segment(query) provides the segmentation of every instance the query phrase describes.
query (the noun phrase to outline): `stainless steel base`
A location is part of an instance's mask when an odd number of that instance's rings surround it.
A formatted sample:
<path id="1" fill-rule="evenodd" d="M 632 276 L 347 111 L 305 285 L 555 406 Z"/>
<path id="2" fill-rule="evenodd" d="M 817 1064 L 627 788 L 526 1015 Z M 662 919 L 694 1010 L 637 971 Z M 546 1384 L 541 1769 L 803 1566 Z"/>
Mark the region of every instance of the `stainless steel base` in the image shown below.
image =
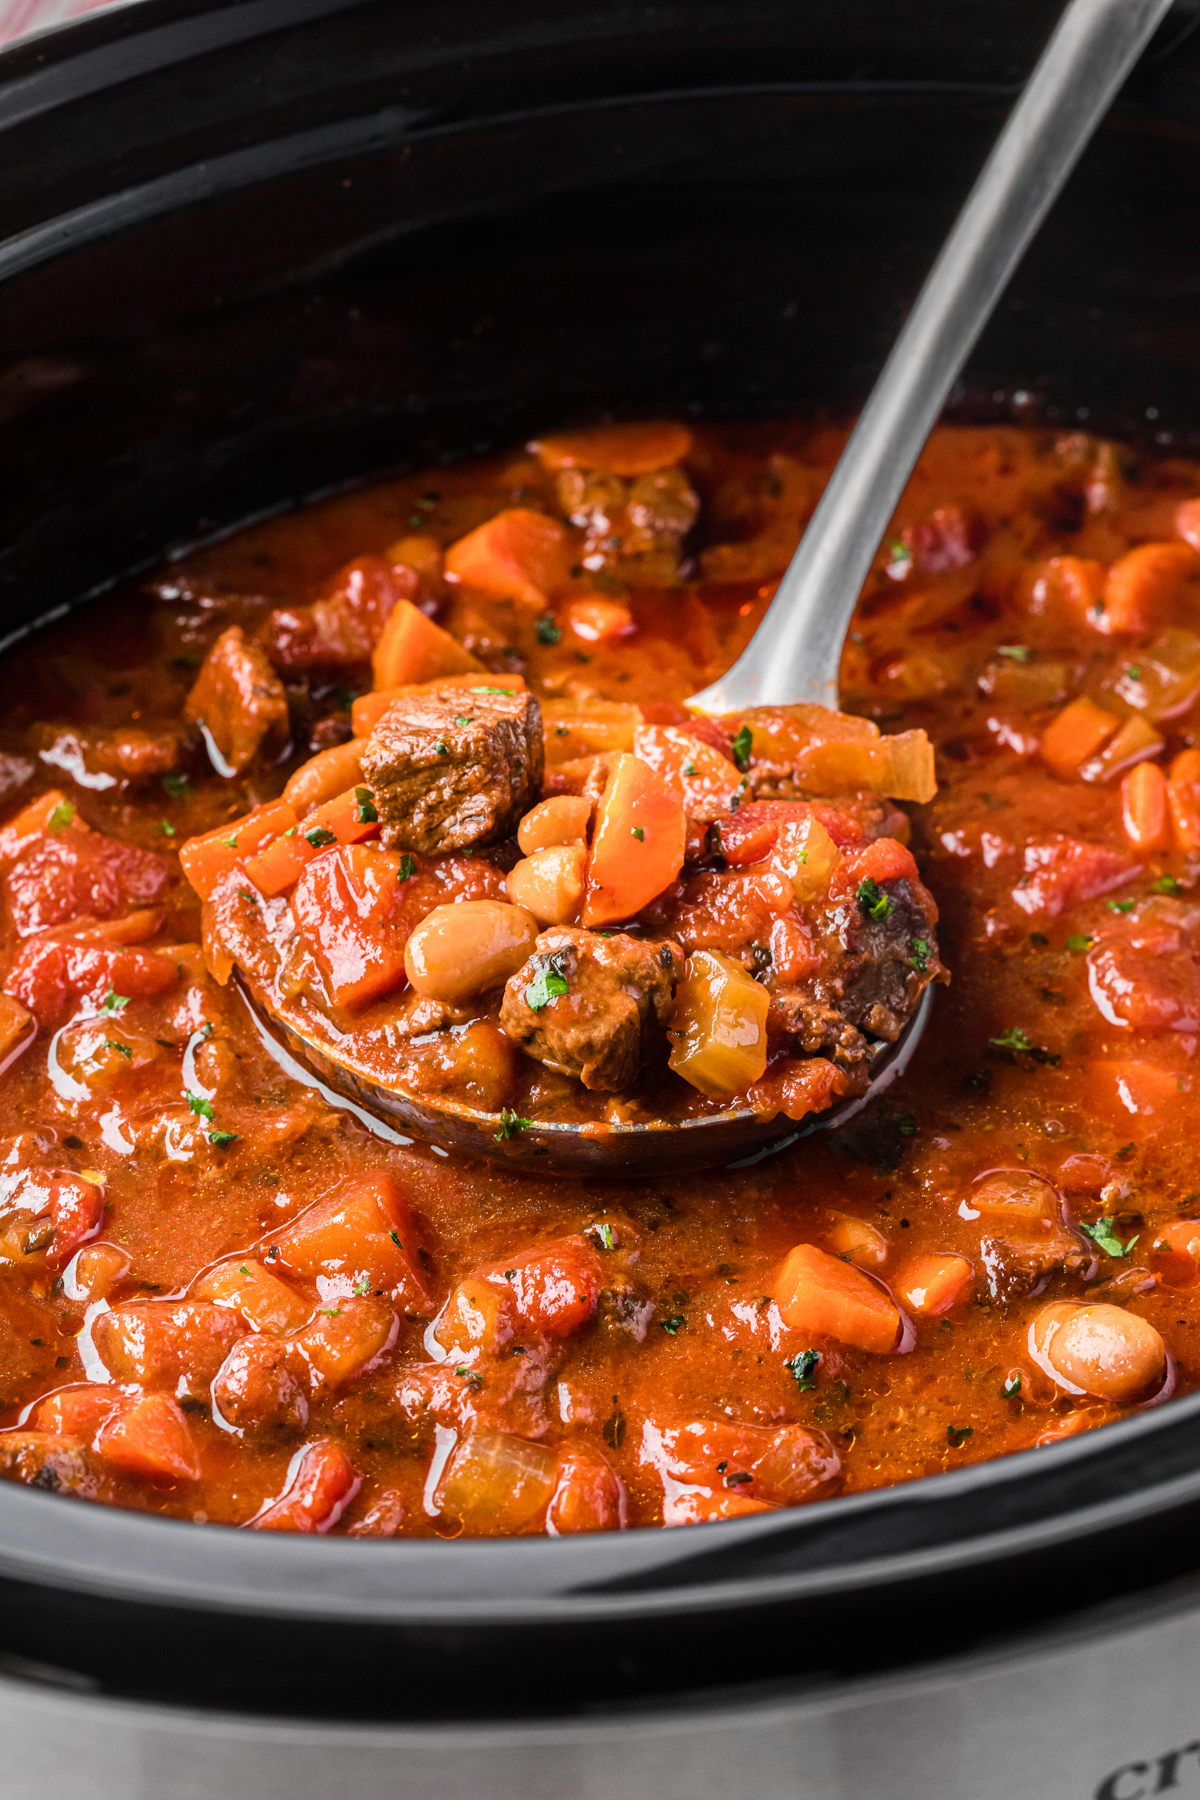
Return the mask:
<path id="1" fill-rule="evenodd" d="M 4 1800 L 432 1800 L 796 1800 L 1149 1800 L 1152 1795 L 1200 1796 L 1200 1591 L 1194 1588 L 1155 1604 L 1092 1617 L 1086 1626 L 971 1659 L 818 1692 L 725 1700 L 604 1720 L 469 1726 L 331 1725 L 195 1714 L 58 1691 L 30 1680 L 0 1679 L 0 1793 Z"/>

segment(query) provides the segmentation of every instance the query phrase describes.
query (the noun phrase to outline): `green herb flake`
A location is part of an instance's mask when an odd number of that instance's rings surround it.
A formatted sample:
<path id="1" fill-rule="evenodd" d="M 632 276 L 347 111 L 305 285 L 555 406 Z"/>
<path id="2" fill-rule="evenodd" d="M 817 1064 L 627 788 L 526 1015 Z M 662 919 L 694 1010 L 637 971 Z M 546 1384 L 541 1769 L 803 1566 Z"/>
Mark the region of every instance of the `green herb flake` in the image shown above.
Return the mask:
<path id="1" fill-rule="evenodd" d="M 338 841 L 334 833 L 324 827 L 318 826 L 305 832 L 304 836 L 307 842 L 315 849 L 324 849 L 334 844 Z"/>
<path id="2" fill-rule="evenodd" d="M 1049 939 L 1044 933 L 1037 931 L 1029 933 L 1029 940 L 1030 944 L 1036 947 L 1046 947 L 1049 943 Z"/>
<path id="3" fill-rule="evenodd" d="M 951 1448 L 957 1449 L 962 1447 L 973 1434 L 973 1427 L 957 1427 L 950 1424 L 947 1428 L 947 1440 Z"/>
<path id="4" fill-rule="evenodd" d="M 194 1114 L 212 1122 L 214 1117 L 212 1105 L 210 1100 L 194 1093 L 189 1090 L 185 1090 L 185 1096 L 191 1110 Z"/>
<path id="5" fill-rule="evenodd" d="M 989 1040 L 990 1046 L 997 1049 L 1028 1052 L 1034 1048 L 1033 1042 L 1024 1030 L 1018 1027 L 1011 1027 Z"/>
<path id="6" fill-rule="evenodd" d="M 924 939 L 915 939 L 910 946 L 911 950 L 910 963 L 918 973 L 926 973 L 930 954 L 930 946 Z"/>
<path id="7" fill-rule="evenodd" d="M 585 1235 L 589 1235 L 594 1238 L 599 1248 L 605 1251 L 612 1251 L 616 1246 L 616 1237 L 612 1225 L 606 1222 L 598 1222 L 587 1227 Z"/>
<path id="8" fill-rule="evenodd" d="M 1114 1232 L 1115 1220 L 1112 1216 L 1104 1216 L 1090 1223 L 1081 1221 L 1080 1230 L 1111 1258 L 1127 1258 L 1142 1234 L 1136 1234 L 1123 1245 Z"/>
<path id="9" fill-rule="evenodd" d="M 70 826 L 76 815 L 76 808 L 71 800 L 64 800 L 56 805 L 51 812 L 47 821 L 49 829 L 56 831 Z"/>
<path id="10" fill-rule="evenodd" d="M 499 1127 L 493 1135 L 496 1142 L 507 1141 L 531 1127 L 532 1120 L 521 1116 L 513 1109 L 505 1107 L 501 1110 Z"/>
<path id="11" fill-rule="evenodd" d="M 457 726 L 465 726 L 473 722 L 473 715 L 455 715 L 454 721 Z"/>
<path id="12" fill-rule="evenodd" d="M 116 1040 L 105 1040 L 104 1047 L 112 1049 L 128 1060 L 132 1060 L 132 1049 Z"/>
<path id="13" fill-rule="evenodd" d="M 479 1388 L 483 1386 L 483 1376 L 472 1368 L 466 1365 L 458 1365 L 454 1371 L 456 1375 Z"/>
<path id="14" fill-rule="evenodd" d="M 185 798 L 191 792 L 191 783 L 187 777 L 179 774 L 167 774 L 162 777 L 161 786 L 170 798 L 178 800 Z"/>
<path id="15" fill-rule="evenodd" d="M 493 686 L 479 686 L 468 690 L 473 693 L 497 695 L 513 697 L 516 689 Z"/>
<path id="16" fill-rule="evenodd" d="M 536 1012 L 542 1010 L 552 999 L 566 996 L 569 992 L 568 982 L 553 958 L 550 958 L 525 990 L 524 997 L 527 1006 Z"/>
<path id="17" fill-rule="evenodd" d="M 378 822 L 378 813 L 371 790 L 365 786 L 355 786 L 354 793 L 356 808 L 356 821 L 362 824 Z"/>
<path id="18" fill-rule="evenodd" d="M 645 834 L 643 828 L 639 826 L 631 827 L 631 833 L 637 841 L 644 842 Z"/>
<path id="19" fill-rule="evenodd" d="M 731 748 L 732 758 L 737 768 L 744 773 L 748 770 L 750 764 L 753 738 L 749 725 L 743 725 L 733 738 Z"/>
<path id="20" fill-rule="evenodd" d="M 1131 679 L 1135 681 L 1140 681 L 1141 677 L 1141 670 L 1139 665 L 1128 665 L 1126 672 Z"/>
<path id="21" fill-rule="evenodd" d="M 689 778 L 695 778 L 697 773 L 694 762 L 688 761 L 683 768 L 684 775 Z"/>
<path id="22" fill-rule="evenodd" d="M 122 1012 L 129 1003 L 129 997 L 117 995 L 111 986 L 100 1008 L 100 1016 L 110 1016 Z"/>
<path id="23" fill-rule="evenodd" d="M 1091 949 L 1096 939 L 1090 935 L 1082 933 L 1076 933 L 1068 936 L 1065 941 L 1065 946 L 1068 951 L 1074 953 L 1083 953 Z"/>
<path id="24" fill-rule="evenodd" d="M 320 1316 L 340 1317 L 342 1309 L 338 1308 L 322 1308 L 317 1310 Z"/>
<path id="25" fill-rule="evenodd" d="M 397 875 L 397 884 L 404 884 L 415 876 L 417 872 L 417 864 L 412 854 L 406 852 L 401 855 Z"/>
<path id="26" fill-rule="evenodd" d="M 784 1366 L 794 1377 L 798 1391 L 803 1392 L 812 1391 L 816 1384 L 816 1372 L 821 1359 L 821 1353 L 810 1349 L 798 1353 L 791 1358 L 786 1360 Z"/>
<path id="27" fill-rule="evenodd" d="M 1182 884 L 1173 876 L 1165 874 L 1152 883 L 1151 891 L 1158 894 L 1174 896 L 1180 896 L 1183 892 Z"/>
<path id="28" fill-rule="evenodd" d="M 286 838 L 294 838 L 298 830 L 298 825 L 294 825 L 286 830 L 282 835 Z"/>
<path id="29" fill-rule="evenodd" d="M 1014 662 L 1022 664 L 1029 662 L 1033 656 L 1033 652 L 1030 647 L 1021 644 L 1003 645 L 998 647 L 998 654 Z"/>
<path id="30" fill-rule="evenodd" d="M 449 753 L 450 747 L 444 738 L 439 737 L 435 743 L 435 753 L 439 755 L 445 755 Z"/>
<path id="31" fill-rule="evenodd" d="M 873 921 L 879 922 L 887 918 L 891 909 L 891 900 L 872 877 L 867 877 L 859 884 L 856 897 L 860 908 L 865 916 Z"/>
<path id="32" fill-rule="evenodd" d="M 208 1133 L 209 1142 L 219 1148 L 223 1148 L 238 1140 L 238 1134 L 226 1130 L 214 1129 Z"/>
<path id="33" fill-rule="evenodd" d="M 365 1274 L 353 1288 L 352 1293 L 359 1297 L 365 1297 L 371 1292 L 371 1285 L 370 1278 Z"/>
<path id="34" fill-rule="evenodd" d="M 397 1247 L 402 1248 L 402 1244 L 397 1232 L 393 1229 L 390 1229 L 388 1234 Z"/>
<path id="35" fill-rule="evenodd" d="M 918 1128 L 915 1115 L 909 1112 L 894 1116 L 893 1122 L 900 1136 L 904 1138 L 911 1138 L 917 1134 Z"/>
<path id="36" fill-rule="evenodd" d="M 235 833 L 226 838 L 220 839 L 221 843 L 232 850 L 236 850 L 238 846 L 238 835 Z"/>
<path id="37" fill-rule="evenodd" d="M 158 829 L 160 834 L 172 838 L 177 835 L 177 830 L 167 819 L 161 819 Z"/>
<path id="38" fill-rule="evenodd" d="M 1022 1376 L 1019 1371 L 1015 1371 L 1004 1381 L 1002 1390 L 1005 1398 L 1012 1399 L 1018 1397 L 1022 1390 Z"/>
<path id="39" fill-rule="evenodd" d="M 1120 900 L 1114 900 L 1110 899 L 1107 903 L 1108 909 L 1115 914 L 1126 915 L 1132 911 L 1135 903 L 1132 899 Z"/>
<path id="40" fill-rule="evenodd" d="M 535 635 L 538 643 L 547 647 L 552 647 L 561 641 L 562 632 L 552 616 L 548 614 L 538 618 L 535 624 Z"/>
<path id="41" fill-rule="evenodd" d="M 684 1315 L 678 1314 L 661 1321 L 662 1329 L 670 1335 L 675 1336 L 687 1324 Z"/>

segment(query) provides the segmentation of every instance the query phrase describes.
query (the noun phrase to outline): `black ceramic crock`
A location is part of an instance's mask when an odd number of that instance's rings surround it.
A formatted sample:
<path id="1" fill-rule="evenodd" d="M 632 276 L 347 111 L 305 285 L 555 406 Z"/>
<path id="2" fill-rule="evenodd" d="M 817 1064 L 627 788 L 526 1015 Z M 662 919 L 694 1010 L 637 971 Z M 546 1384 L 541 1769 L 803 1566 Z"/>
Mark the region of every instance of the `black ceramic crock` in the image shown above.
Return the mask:
<path id="1" fill-rule="evenodd" d="M 37 655 L 36 620 L 72 604 L 100 605 L 119 578 L 242 522 L 370 476 L 517 443 L 537 429 L 611 414 L 750 415 L 859 401 L 1058 9 L 1045 0 L 1000 7 L 991 0 L 724 0 L 142 0 L 0 53 L 0 434 L 4 466 L 0 622 L 15 655 Z M 1070 1630 L 1103 1631 L 1200 1593 L 1200 1394 L 1055 1446 L 892 1490 L 722 1525 L 556 1541 L 363 1542 L 262 1536 L 109 1512 L 0 1483 L 0 1673 L 130 1705 L 332 1725 L 618 1720 L 716 1695 L 735 1710 L 782 1690 L 801 1697 Z M 954 405 L 970 416 L 1085 423 L 1132 439 L 1195 447 L 1200 392 L 1200 12 L 1177 5 L 1050 218 L 974 357 Z M 556 1793 L 616 1794 L 620 1783 L 563 1778 Z M 1104 1800 L 1133 1800 L 1141 1777 L 1116 1772 Z M 188 1795 L 252 1792 L 202 1777 Z"/>

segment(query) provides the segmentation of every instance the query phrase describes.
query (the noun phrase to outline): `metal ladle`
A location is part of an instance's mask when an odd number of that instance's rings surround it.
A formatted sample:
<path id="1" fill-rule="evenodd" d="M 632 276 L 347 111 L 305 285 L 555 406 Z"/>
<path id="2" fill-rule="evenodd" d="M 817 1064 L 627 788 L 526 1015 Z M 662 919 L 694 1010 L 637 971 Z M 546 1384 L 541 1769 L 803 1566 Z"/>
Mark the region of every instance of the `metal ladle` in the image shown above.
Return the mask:
<path id="1" fill-rule="evenodd" d="M 778 590 L 748 646 L 727 673 L 687 702 L 704 713 L 729 713 L 752 705 L 806 701 L 837 707 L 840 654 L 861 588 L 913 466 L 959 372 L 1037 229 L 1172 0 L 1071 0 L 984 167 L 911 311 Z M 381 1084 L 353 1066 L 331 1042 L 321 1043 L 300 1022 L 267 1009 L 241 984 L 265 1042 L 296 1078 L 316 1080 L 332 1103 L 350 1103 L 394 1138 L 396 1123 L 467 1154 L 527 1165 L 533 1170 L 640 1176 L 745 1160 L 813 1131 L 842 1124 L 892 1081 L 910 1059 L 932 1007 L 929 990 L 896 1044 L 880 1056 L 869 1092 L 798 1126 L 786 1118 L 767 1120 L 744 1108 L 669 1125 L 537 1122 L 506 1137 L 499 1116 L 449 1102 L 435 1104 Z"/>

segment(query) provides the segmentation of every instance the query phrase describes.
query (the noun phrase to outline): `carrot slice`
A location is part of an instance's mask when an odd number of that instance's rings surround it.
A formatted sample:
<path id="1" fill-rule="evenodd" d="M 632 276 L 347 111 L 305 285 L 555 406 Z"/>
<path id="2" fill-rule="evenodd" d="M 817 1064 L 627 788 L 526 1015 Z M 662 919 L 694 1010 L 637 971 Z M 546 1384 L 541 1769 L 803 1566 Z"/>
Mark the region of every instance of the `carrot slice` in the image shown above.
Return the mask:
<path id="1" fill-rule="evenodd" d="M 775 1287 L 775 1298 L 785 1323 L 791 1328 L 833 1338 L 859 1348 L 881 1354 L 891 1352 L 900 1336 L 901 1320 L 898 1309 L 885 1292 L 862 1271 L 808 1244 L 799 1244 L 788 1255 Z"/>
<path id="2" fill-rule="evenodd" d="M 105 1459 L 132 1474 L 151 1480 L 173 1481 L 198 1479 L 202 1470 L 184 1415 L 175 1401 L 165 1394 L 151 1394 L 140 1397 L 128 1406 L 123 1406 L 102 1426 L 95 1447 Z"/>
<path id="3" fill-rule="evenodd" d="M 543 514 L 524 508 L 507 509 L 448 548 L 445 563 L 446 576 L 458 579 L 481 594 L 497 600 L 510 600 L 541 612 L 554 592 L 566 584 L 570 577 L 569 539 L 565 528 Z"/>
<path id="4" fill-rule="evenodd" d="M 427 682 L 434 678 L 482 671 L 484 666 L 450 634 L 434 623 L 408 600 L 400 600 L 390 614 L 372 656 L 374 685 L 377 690 Z"/>
<path id="5" fill-rule="evenodd" d="M 1145 850 L 1162 848 L 1167 841 L 1168 825 L 1167 782 L 1160 768 L 1152 762 L 1143 762 L 1128 773 L 1121 783 L 1122 818 L 1126 836 L 1134 847 Z"/>
<path id="6" fill-rule="evenodd" d="M 895 1282 L 896 1293 L 913 1312 L 934 1318 L 950 1311 L 965 1295 L 971 1285 L 972 1265 L 963 1257 L 952 1254 L 931 1253 L 913 1257 L 900 1269 Z"/>
<path id="7" fill-rule="evenodd" d="M 244 866 L 247 879 L 264 896 L 273 897 L 293 886 L 305 868 L 324 850 L 336 844 L 347 845 L 361 842 L 379 833 L 378 817 L 369 789 L 360 785 L 314 809 L 300 824 L 293 823 Z"/>
<path id="8" fill-rule="evenodd" d="M 1058 775 L 1069 778 L 1117 732 L 1121 723 L 1118 717 L 1102 708 L 1086 697 L 1080 697 L 1064 708 L 1044 732 L 1041 748 L 1043 758 Z"/>
<path id="9" fill-rule="evenodd" d="M 682 799 L 640 759 L 630 754 L 616 755 L 598 808 L 581 917 L 584 925 L 591 928 L 632 917 L 675 880 L 683 864 L 686 839 L 686 819 Z"/>
<path id="10" fill-rule="evenodd" d="M 179 849 L 180 865 L 185 876 L 202 899 L 209 899 L 221 881 L 277 835 L 295 826 L 297 822 L 294 810 L 287 802 L 278 801 L 259 807 L 244 817 L 187 840 Z"/>
<path id="11" fill-rule="evenodd" d="M 682 460 L 692 448 L 693 434 L 683 425 L 669 420 L 605 425 L 543 438 L 528 445 L 548 471 L 574 468 L 603 469 L 623 477 L 632 477 L 668 467 Z"/>
<path id="12" fill-rule="evenodd" d="M 1189 851 L 1200 847 L 1200 750 L 1190 749 L 1180 753 L 1173 761 L 1167 786 L 1167 797 L 1175 842 L 1180 850 Z"/>

